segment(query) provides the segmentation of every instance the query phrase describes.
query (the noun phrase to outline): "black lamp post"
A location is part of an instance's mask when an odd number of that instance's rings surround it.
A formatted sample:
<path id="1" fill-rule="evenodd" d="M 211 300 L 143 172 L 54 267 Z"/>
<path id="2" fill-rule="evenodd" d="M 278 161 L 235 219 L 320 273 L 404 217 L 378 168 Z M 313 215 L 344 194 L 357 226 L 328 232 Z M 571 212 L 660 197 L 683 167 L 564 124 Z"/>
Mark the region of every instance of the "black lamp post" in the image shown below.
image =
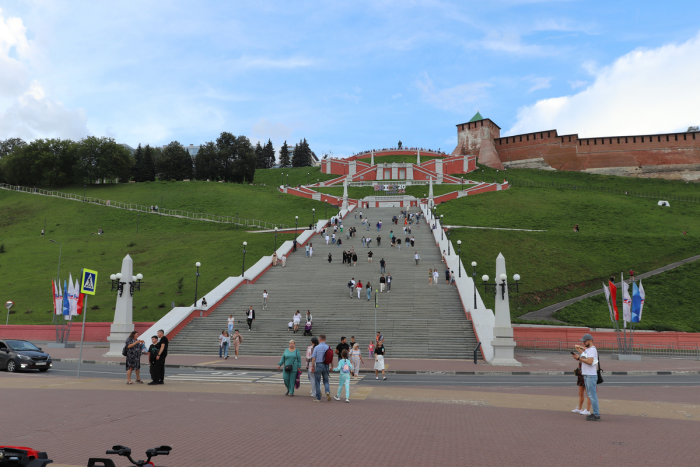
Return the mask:
<path id="1" fill-rule="evenodd" d="M 451 255 L 450 243 L 449 239 L 450 235 L 450 231 L 448 230 L 446 234 L 447 235 L 448 243 L 448 256 Z"/>
<path id="2" fill-rule="evenodd" d="M 484 170 L 482 168 L 482 181 L 483 183 L 485 178 L 484 174 Z"/>
<path id="3" fill-rule="evenodd" d="M 275 253 L 277 249 L 277 243 L 278 227 L 276 227 L 274 228 L 275 246 Z"/>
<path id="4" fill-rule="evenodd" d="M 245 258 L 247 242 L 244 241 L 243 244 L 243 263 L 242 272 L 242 276 L 244 276 L 245 270 Z"/>
<path id="5" fill-rule="evenodd" d="M 325 215 L 326 219 L 328 218 L 327 213 L 328 203 L 326 200 L 325 205 Z"/>
<path id="6" fill-rule="evenodd" d="M 474 297 L 474 309 L 478 308 L 477 307 L 476 290 L 476 284 L 475 280 L 476 276 L 476 270 L 477 262 L 473 261 L 471 264 L 473 268 L 473 277 Z"/>
<path id="7" fill-rule="evenodd" d="M 459 272 L 459 277 L 461 277 L 461 240 L 459 240 L 457 241 L 458 247 L 458 252 L 459 260 L 458 264 Z"/>
<path id="8" fill-rule="evenodd" d="M 198 279 L 200 275 L 199 270 L 201 264 L 200 262 L 196 262 L 196 278 L 195 293 L 194 302 L 195 306 L 197 306 L 198 292 Z"/>
<path id="9" fill-rule="evenodd" d="M 312 227 L 315 223 L 315 208 L 312 208 Z"/>
<path id="10" fill-rule="evenodd" d="M 498 287 L 501 287 L 502 299 L 505 299 L 505 291 L 507 286 L 506 282 L 507 278 L 506 274 L 501 274 L 498 279 L 500 283 L 497 282 L 493 283 L 488 283 L 490 277 L 487 275 L 482 276 L 482 279 L 485 291 L 486 292 L 491 288 L 493 288 L 495 294 L 497 293 Z M 520 278 L 519 274 L 514 274 L 513 279 L 515 282 L 515 293 L 519 292 L 519 282 Z"/>
<path id="11" fill-rule="evenodd" d="M 309 185 L 309 181 L 310 173 L 307 173 L 307 186 Z"/>
<path id="12" fill-rule="evenodd" d="M 440 216 L 441 224 L 441 240 L 444 239 L 444 228 L 442 224 L 444 216 L 444 215 L 441 214 Z"/>
<path id="13" fill-rule="evenodd" d="M 298 216 L 295 216 L 295 239 L 297 236 L 298 220 Z"/>

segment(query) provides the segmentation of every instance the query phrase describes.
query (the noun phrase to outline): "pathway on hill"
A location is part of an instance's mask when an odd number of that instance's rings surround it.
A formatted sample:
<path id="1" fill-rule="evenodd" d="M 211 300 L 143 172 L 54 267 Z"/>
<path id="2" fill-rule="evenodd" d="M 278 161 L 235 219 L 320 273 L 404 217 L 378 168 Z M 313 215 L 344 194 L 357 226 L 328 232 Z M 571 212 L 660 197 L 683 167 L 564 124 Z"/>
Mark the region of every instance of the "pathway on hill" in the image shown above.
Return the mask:
<path id="1" fill-rule="evenodd" d="M 342 247 L 326 245 L 319 235 L 312 238 L 314 257 L 306 258 L 303 249 L 290 255 L 285 268 L 278 266 L 270 269 L 254 284 L 244 285 L 207 317 L 195 319 L 172 340 L 172 353 L 218 354 L 218 335 L 226 326 L 226 318 L 232 313 L 244 338 L 241 350 L 245 355 L 279 355 L 293 337 L 303 351 L 311 338 L 288 332 L 287 325 L 298 308 L 304 315 L 309 309 L 313 316 L 313 335 L 326 334 L 330 343 L 335 347 L 341 336 L 355 336 L 366 358 L 368 342 L 374 338 L 375 326 L 374 294 L 369 302 L 364 289 L 360 301 L 354 291 L 352 300 L 346 283 L 353 278 L 379 288 L 380 260 L 384 258 L 387 264 L 386 270 L 393 278 L 391 292 L 380 294 L 376 317 L 377 328 L 386 338 L 387 357 L 418 358 L 472 358 L 476 342 L 471 323 L 467 320 L 456 287 L 444 284 L 444 267 L 430 230 L 424 222 L 412 232 L 416 242 L 415 248 L 390 247 L 391 216 L 399 214 L 399 208 L 376 208 L 363 211 L 373 225 L 368 232 L 352 212 L 345 220 Z M 356 268 L 342 263 L 342 251 L 351 247 L 359 254 Z M 245 324 L 245 311 L 250 304 L 256 311 L 256 320 L 250 333 Z M 428 285 L 428 270 L 436 266 L 441 274 L 438 285 Z M 268 309 L 262 309 L 261 304 L 263 289 L 270 293 Z M 352 225 L 358 229 L 356 238 L 347 239 L 345 233 Z M 371 248 L 362 248 L 362 236 L 372 236 Z M 383 222 L 383 229 L 378 234 L 375 224 L 380 218 Z M 414 256 L 416 250 L 421 257 L 420 267 L 416 267 Z M 367 263 L 367 252 L 374 252 L 373 262 Z M 402 226 L 393 226 L 394 233 L 402 233 Z M 376 237 L 380 234 L 382 238 L 381 246 L 376 246 Z M 332 263 L 327 262 L 329 252 L 333 258 Z"/>
<path id="2" fill-rule="evenodd" d="M 519 319 L 528 320 L 543 320 L 561 323 L 563 322 L 554 318 L 553 314 L 569 305 L 577 302 L 603 293 L 602 287 L 601 289 L 567 300 L 558 303 L 526 314 L 519 317 Z M 664 266 L 642 274 L 636 275 L 635 279 L 644 279 L 662 273 L 680 266 L 700 259 L 700 254 L 692 257 Z M 621 283 L 615 284 L 620 287 Z"/>

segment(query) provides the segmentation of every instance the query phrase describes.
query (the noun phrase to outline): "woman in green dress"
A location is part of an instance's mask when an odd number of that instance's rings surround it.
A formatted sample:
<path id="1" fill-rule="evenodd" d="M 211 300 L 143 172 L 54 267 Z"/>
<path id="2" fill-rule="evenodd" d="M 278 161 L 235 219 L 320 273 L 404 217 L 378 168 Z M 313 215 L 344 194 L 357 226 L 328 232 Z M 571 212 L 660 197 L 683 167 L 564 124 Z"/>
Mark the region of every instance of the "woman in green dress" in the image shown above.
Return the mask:
<path id="1" fill-rule="evenodd" d="M 283 377 L 286 388 L 287 386 L 287 391 L 286 395 L 294 395 L 296 376 L 298 371 L 301 366 L 301 358 L 299 350 L 296 348 L 294 340 L 289 340 L 289 349 L 285 349 L 277 368 L 279 370 L 283 367 Z"/>

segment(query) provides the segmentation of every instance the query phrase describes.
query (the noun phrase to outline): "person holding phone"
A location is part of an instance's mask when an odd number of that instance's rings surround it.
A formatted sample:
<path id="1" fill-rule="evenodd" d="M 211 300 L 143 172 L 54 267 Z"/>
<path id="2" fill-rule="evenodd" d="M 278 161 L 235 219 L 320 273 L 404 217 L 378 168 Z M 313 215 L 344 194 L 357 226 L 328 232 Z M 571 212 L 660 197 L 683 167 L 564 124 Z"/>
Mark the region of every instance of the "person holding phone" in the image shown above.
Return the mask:
<path id="1" fill-rule="evenodd" d="M 573 357 L 582 364 L 582 373 L 586 390 L 592 409 L 592 413 L 586 416 L 586 421 L 599 421 L 601 420 L 597 395 L 597 379 L 598 355 L 597 350 L 593 344 L 593 337 L 587 333 L 580 340 L 584 345 L 576 345 L 575 348 L 580 354 Z"/>
<path id="2" fill-rule="evenodd" d="M 137 383 L 141 384 L 143 383 L 140 379 L 140 361 L 142 348 L 144 344 L 144 340 L 138 340 L 138 334 L 136 331 L 132 331 L 125 342 L 126 365 L 127 377 L 127 384 L 131 385 L 135 384 L 131 380 L 132 371 L 135 371 Z"/>
<path id="3" fill-rule="evenodd" d="M 585 397 L 585 384 L 582 372 L 581 373 L 582 363 L 578 362 L 578 367 L 575 371 L 575 375 L 577 376 L 577 383 L 579 395 L 579 402 L 576 408 L 571 411 L 574 413 L 578 413 L 584 415 L 590 415 L 591 405 L 590 399 L 587 400 L 587 408 L 583 410 L 583 404 Z M 572 356 L 576 361 L 578 356 L 575 352 L 571 352 Z"/>

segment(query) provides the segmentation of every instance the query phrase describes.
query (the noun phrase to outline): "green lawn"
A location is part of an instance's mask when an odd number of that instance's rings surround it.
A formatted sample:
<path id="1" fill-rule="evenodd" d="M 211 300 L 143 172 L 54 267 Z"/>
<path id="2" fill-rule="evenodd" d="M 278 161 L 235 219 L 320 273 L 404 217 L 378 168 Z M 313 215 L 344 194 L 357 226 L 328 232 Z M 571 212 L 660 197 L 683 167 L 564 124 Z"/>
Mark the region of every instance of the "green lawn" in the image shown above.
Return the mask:
<path id="1" fill-rule="evenodd" d="M 543 232 L 455 229 L 450 233 L 453 244 L 462 239 L 462 255 L 465 265 L 477 260 L 477 277 L 486 274 L 494 278 L 496 257 L 500 251 L 506 258 L 509 276 L 518 272 L 522 277 L 522 293 L 511 298 L 511 310 L 514 317 L 600 288 L 600 279 L 632 269 L 639 272 L 644 272 L 696 254 L 700 246 L 700 203 L 674 203 L 671 208 L 658 207 L 655 200 L 584 191 L 543 188 L 513 188 L 505 191 L 461 198 L 439 205 L 437 211 L 445 216 L 445 224 L 547 230 Z M 688 290 L 687 295 L 700 299 L 700 292 Z M 486 306 L 493 306 L 493 297 L 485 297 Z M 581 232 L 573 234 L 573 226 L 578 222 Z"/>
<path id="2" fill-rule="evenodd" d="M 348 197 L 355 199 L 359 199 L 368 196 L 374 196 L 381 192 L 376 192 L 372 186 L 367 187 L 348 187 Z M 447 184 L 433 185 L 433 190 L 434 196 L 438 196 L 444 194 L 460 190 L 463 185 Z M 406 186 L 406 195 L 410 195 L 419 198 L 423 198 L 428 192 L 428 186 L 416 185 Z M 343 196 L 343 187 L 341 186 L 321 187 L 316 190 L 322 193 L 338 196 Z M 379 183 L 396 184 L 401 184 L 401 181 L 388 181 L 384 182 L 380 181 Z M 464 190 L 473 185 L 463 184 Z"/>
<path id="3" fill-rule="evenodd" d="M 698 294 L 693 292 L 700 277 L 700 260 L 643 280 L 646 295 L 641 322 L 636 325 L 636 329 L 650 329 L 660 331 L 666 330 L 692 332 L 700 332 L 700 314 L 697 308 Z M 572 324 L 584 324 L 588 326 L 607 327 L 611 325 L 608 308 L 603 294 L 575 303 L 555 313 L 556 318 Z M 620 300 L 621 291 L 618 291 L 618 306 L 621 317 L 622 307 Z M 633 289 L 630 285 L 630 296 Z"/>
<path id="4" fill-rule="evenodd" d="M 254 183 L 277 187 L 283 184 L 282 180 L 284 177 L 284 184 L 289 184 L 290 186 L 305 185 L 308 183 L 314 183 L 318 180 L 322 181 L 331 180 L 339 177 L 339 175 L 331 174 L 325 174 L 320 172 L 320 167 L 301 167 L 299 168 L 259 169 L 255 171 Z"/>
<path id="5" fill-rule="evenodd" d="M 194 300 L 195 278 L 195 262 L 202 262 L 199 290 L 200 295 L 212 289 L 227 277 L 240 275 L 243 267 L 242 241 L 248 242 L 245 266 L 250 268 L 261 256 L 273 253 L 275 241 L 273 233 L 248 233 L 230 225 L 145 214 L 140 214 L 137 234 L 137 214 L 118 209 L 56 198 L 0 190 L 0 242 L 6 251 L 0 255 L 0 300 L 16 302 L 10 324 L 51 324 L 51 279 L 56 276 L 60 246 L 48 241 L 53 239 L 62 244 L 61 261 L 61 279 L 67 279 L 70 271 L 76 279 L 82 267 L 99 271 L 97 295 L 89 299 L 89 307 L 98 306 L 96 310 L 89 309 L 88 321 L 112 321 L 116 295 L 110 291 L 109 275 L 120 271 L 122 259 L 128 253 L 133 257 L 135 273 L 143 273 L 145 282 L 141 291 L 134 294 L 134 321 L 155 321 L 170 309 L 171 302 L 181 305 L 191 305 Z M 226 203 L 236 204 L 239 196 L 249 196 L 255 205 L 241 208 L 241 214 L 273 221 L 280 217 L 292 226 L 294 213 L 308 211 L 304 223 L 311 223 L 310 206 L 323 209 L 323 203 L 286 195 L 281 198 L 269 194 L 260 187 L 245 187 L 227 184 L 169 182 L 164 185 L 157 183 L 149 184 L 108 186 L 92 189 L 97 192 L 103 190 L 115 199 L 147 198 L 152 188 L 158 187 L 171 201 L 191 208 L 200 204 L 191 191 L 207 186 L 213 193 L 199 193 L 206 201 L 206 209 L 225 214 Z M 278 245 L 293 238 L 293 234 L 278 234 Z M 46 238 L 39 236 L 45 220 L 47 228 Z M 100 228 L 104 229 L 105 235 L 91 235 Z M 183 289 L 178 293 L 178 281 L 182 277 Z"/>

